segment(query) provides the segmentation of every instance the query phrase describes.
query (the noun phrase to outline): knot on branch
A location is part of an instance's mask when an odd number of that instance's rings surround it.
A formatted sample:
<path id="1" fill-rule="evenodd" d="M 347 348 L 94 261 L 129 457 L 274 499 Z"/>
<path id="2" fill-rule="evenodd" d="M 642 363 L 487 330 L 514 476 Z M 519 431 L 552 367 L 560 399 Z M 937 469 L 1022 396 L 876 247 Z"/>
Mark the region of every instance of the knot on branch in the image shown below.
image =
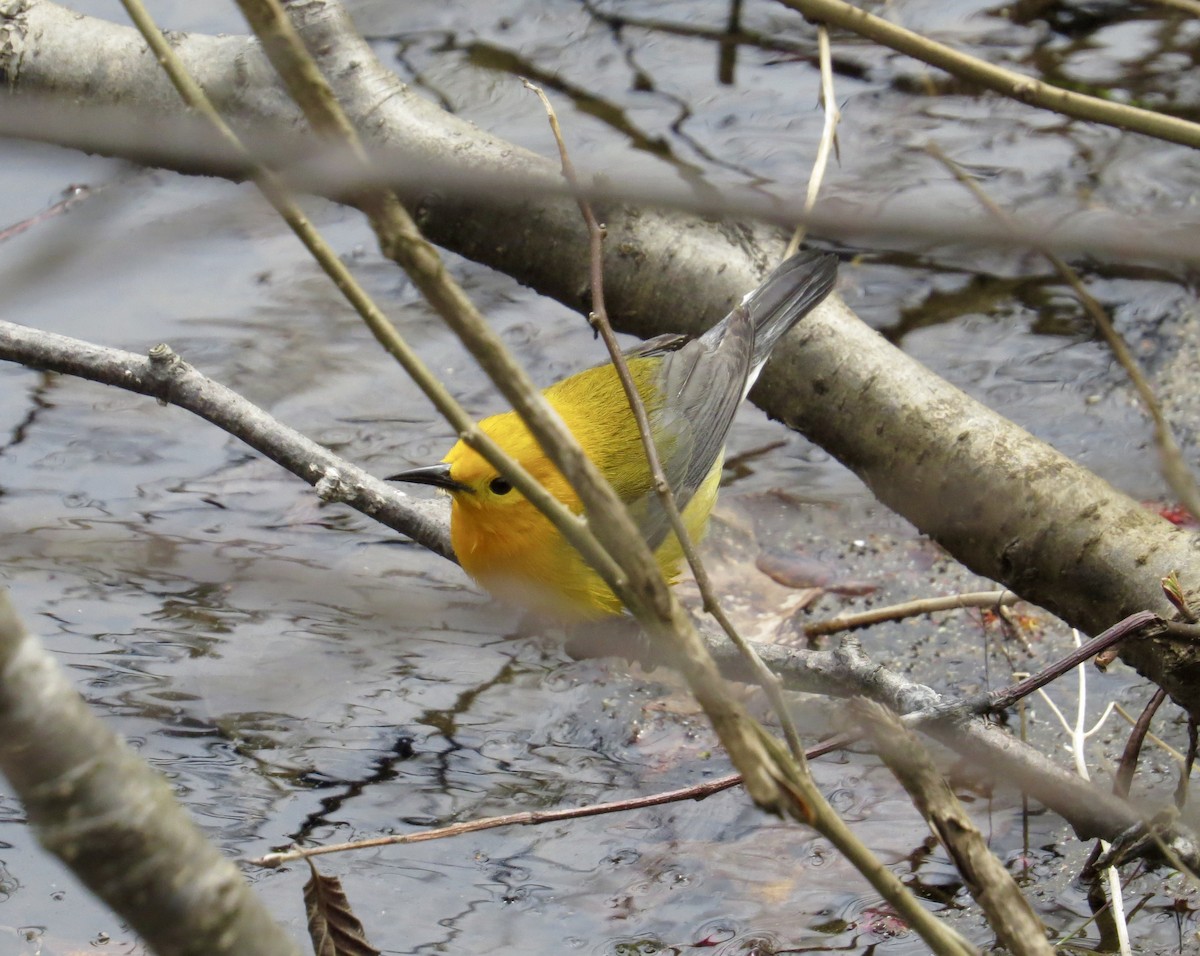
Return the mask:
<path id="1" fill-rule="evenodd" d="M 316 483 L 314 487 L 319 498 L 326 502 L 347 502 L 354 496 L 356 490 L 350 482 L 346 481 L 342 474 L 336 468 L 327 468 Z"/>
<path id="2" fill-rule="evenodd" d="M 1037 94 L 1038 85 L 1033 79 L 1022 79 L 1013 83 L 1011 90 L 1013 97 L 1024 102 L 1028 102 Z"/>
<path id="3" fill-rule="evenodd" d="M 151 348 L 148 354 L 152 364 L 159 368 L 165 368 L 175 364 L 181 360 L 178 354 L 166 343 L 159 343 Z"/>
<path id="4" fill-rule="evenodd" d="M 167 343 L 160 343 L 149 349 L 150 371 L 149 379 L 156 387 L 155 396 L 160 405 L 169 404 L 171 385 L 178 372 L 187 367 L 181 358 Z"/>

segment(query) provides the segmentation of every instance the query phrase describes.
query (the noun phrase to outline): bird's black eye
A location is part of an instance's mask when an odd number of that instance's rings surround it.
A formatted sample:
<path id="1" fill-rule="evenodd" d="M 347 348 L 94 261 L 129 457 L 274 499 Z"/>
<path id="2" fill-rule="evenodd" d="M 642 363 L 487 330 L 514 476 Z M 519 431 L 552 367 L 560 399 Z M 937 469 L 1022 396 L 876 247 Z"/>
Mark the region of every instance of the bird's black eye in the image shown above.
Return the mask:
<path id="1" fill-rule="evenodd" d="M 505 479 L 501 477 L 496 477 L 489 482 L 489 489 L 494 495 L 501 496 L 508 494 L 512 489 L 512 485 Z"/>

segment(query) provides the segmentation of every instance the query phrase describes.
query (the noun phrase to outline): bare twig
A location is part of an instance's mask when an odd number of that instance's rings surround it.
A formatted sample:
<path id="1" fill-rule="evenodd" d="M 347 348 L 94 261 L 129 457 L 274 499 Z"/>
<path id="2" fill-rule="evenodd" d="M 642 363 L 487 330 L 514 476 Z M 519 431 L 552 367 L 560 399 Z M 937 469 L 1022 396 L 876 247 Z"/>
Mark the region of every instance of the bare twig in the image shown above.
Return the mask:
<path id="1" fill-rule="evenodd" d="M 832 619 L 805 625 L 804 633 L 807 638 L 860 629 L 874 624 L 943 611 L 967 608 L 994 608 L 1016 604 L 1021 599 L 1011 591 L 1000 590 L 983 592 L 970 592 L 934 598 L 924 598 L 853 614 L 842 615 Z"/>
<path id="2" fill-rule="evenodd" d="M 818 24 L 817 32 L 821 82 L 821 97 L 824 109 L 824 123 L 821 137 L 808 184 L 804 207 L 804 215 L 796 227 L 783 256 L 785 260 L 798 251 L 805 237 L 809 218 L 816 203 L 830 155 L 836 147 L 836 132 L 840 117 L 835 97 L 830 43 L 827 29 L 824 24 Z"/>
<path id="3" fill-rule="evenodd" d="M 645 407 L 608 319 L 603 295 L 603 250 L 604 232 L 587 200 L 580 197 L 578 203 L 589 233 L 590 267 L 592 302 L 590 320 L 605 344 L 636 422 L 654 487 L 692 572 L 703 600 L 704 610 L 714 618 L 728 637 L 750 662 L 780 724 L 792 755 L 803 766 L 805 759 L 803 746 L 788 707 L 780 680 L 762 661 L 752 647 L 738 632 L 722 608 L 706 570 L 684 521 L 661 461 Z M 552 102 L 539 87 L 525 80 L 525 87 L 537 95 L 545 108 L 559 150 L 563 175 L 572 189 L 579 185 Z"/>
<path id="4" fill-rule="evenodd" d="M 877 249 L 893 243 L 938 242 L 953 234 L 961 244 L 997 249 L 1027 248 L 1035 239 L 1064 256 L 1088 255 L 1101 261 L 1158 263 L 1170 269 L 1200 266 L 1200 249 L 1194 241 L 1195 223 L 1185 211 L 1157 210 L 1153 222 L 1107 210 L 1091 210 L 1085 219 L 1018 214 L 1016 234 L 954 207 L 935 207 L 919 191 L 891 198 L 885 206 L 847 196 L 827 207 L 819 201 L 809 217 L 810 229 L 825 238 Z M 328 148 L 285 130 L 291 119 L 271 112 L 272 123 L 247 137 L 260 164 L 279 170 L 291 188 L 344 201 L 359 187 L 384 184 L 415 195 L 435 191 L 459 195 L 468 209 L 503 197 L 513 205 L 568 196 L 570 190 L 562 183 L 528 170 L 465 165 L 449 154 L 436 160 L 416 158 L 396 148 L 373 147 L 368 152 L 372 165 L 365 171 Z M 88 102 L 83 112 L 57 98 L 21 91 L 19 96 L 0 101 L 0 132 L 7 136 L 49 142 L 188 172 L 244 179 L 254 166 L 218 140 L 193 115 L 156 116 L 150 124 L 141 113 Z M 707 184 L 702 191 L 671 177 L 641 173 L 619 178 L 592 177 L 584 170 L 579 192 L 591 201 L 621 208 L 678 210 L 705 220 L 752 219 L 791 230 L 804 215 L 804 200 L 772 195 L 763 185 L 750 188 Z M 486 248 L 473 253 L 485 262 Z"/>
<path id="5" fill-rule="evenodd" d="M 64 198 L 35 215 L 22 220 L 0 230 L 0 242 L 8 240 L 47 220 L 66 213 L 72 208 L 95 194 L 97 190 L 85 185 L 69 185 L 64 191 Z"/>
<path id="6" fill-rule="evenodd" d="M 191 412 L 231 434 L 316 488 L 324 500 L 339 501 L 407 536 L 433 552 L 452 560 L 446 510 L 441 503 L 412 499 L 283 424 L 235 392 L 204 376 L 165 345 L 156 346 L 148 357 L 0 321 L 0 359 L 77 377 L 155 398 Z"/>
<path id="7" fill-rule="evenodd" d="M 1000 942 L 1016 956 L 1052 956 L 1054 950 L 1047 941 L 1044 927 L 1004 866 L 988 849 L 986 841 L 920 743 L 886 707 L 859 697 L 852 705 L 851 713 L 866 729 L 875 750 L 908 792 L 914 804 L 938 837 L 956 866 L 972 896 L 983 909 Z"/>
<path id="8" fill-rule="evenodd" d="M 1155 714 L 1167 696 L 1166 691 L 1157 687 L 1154 693 L 1135 722 L 1120 759 L 1113 783 L 1113 792 L 1119 796 L 1127 798 L 1140 755 L 1143 744 L 1149 731 L 1150 724 Z M 1123 716 L 1128 716 L 1118 704 L 1115 709 Z"/>
<path id="9" fill-rule="evenodd" d="M 1148 736 L 1162 744 L 1150 731 L 1150 723 L 1166 698 L 1166 691 L 1158 687 L 1135 722 L 1121 705 L 1115 703 L 1113 709 L 1133 725 L 1112 780 L 1112 792 L 1124 799 L 1129 799 L 1129 788 L 1138 765 L 1142 745 Z M 1112 856 L 1114 849 L 1102 840 L 1097 840 L 1080 871 L 1081 879 L 1096 879 L 1098 859 Z M 1171 752 L 1182 761 L 1182 755 L 1168 747 Z"/>
<path id="10" fill-rule="evenodd" d="M 1085 729 L 1087 697 L 1086 684 L 1086 668 L 1082 662 L 1076 669 L 1078 677 L 1078 691 L 1075 723 L 1071 724 L 1044 690 L 1038 690 L 1067 731 L 1076 771 L 1083 780 L 1090 780 L 1084 748 L 1087 739 L 1099 730 L 1113 709 L 1113 702 L 1109 702 L 1104 712 L 1089 731 Z M 1122 956 L 1132 956 L 1123 902 L 1123 892 L 1119 873 L 1115 866 L 1107 866 L 1103 870 L 1107 894 Z M 1082 644 L 1077 630 L 1072 630 L 1077 648 Z M 1102 852 L 1109 850 L 1109 841 L 1099 840 Z"/>
<path id="11" fill-rule="evenodd" d="M 1188 744 L 1175 793 L 1175 802 L 1177 807 L 1182 810 L 1187 801 L 1191 773 L 1200 747 L 1200 736 L 1195 718 L 1189 717 L 1187 726 L 1188 738 Z"/>
<path id="12" fill-rule="evenodd" d="M 1095 638 L 1034 674 L 1002 689 L 984 692 L 946 705 L 943 713 L 983 713 L 1007 708 L 1036 690 L 1040 689 L 1086 661 L 1134 636 L 1144 639 L 1177 629 L 1180 625 L 1173 625 L 1150 612 L 1143 611 L 1129 616 L 1106 630 Z"/>
<path id="13" fill-rule="evenodd" d="M 1000 783 L 1020 789 L 1067 820 L 1082 839 L 1101 835 L 1111 839 L 1142 822 L 1142 814 L 1120 799 L 1085 782 L 1048 757 L 989 722 L 975 719 L 973 715 L 988 711 L 988 695 L 949 701 L 933 689 L 903 677 L 869 657 L 853 635 L 848 635 L 832 650 L 802 649 L 766 643 L 757 647 L 765 662 L 784 679 L 789 689 L 838 697 L 868 696 L 905 715 L 906 724 L 931 736 Z M 722 635 L 708 632 L 705 640 L 728 678 L 738 680 L 754 679 L 744 659 Z M 664 656 L 643 640 L 634 644 L 605 628 L 601 651 L 605 656 L 616 653 L 651 664 L 663 664 Z M 1169 834 L 1173 854 L 1200 868 L 1200 845 L 1185 827 Z M 850 738 L 844 734 L 808 749 L 809 758 L 844 747 Z M 1135 620 L 1134 625 L 1164 627 L 1152 614 Z M 1127 638 L 1133 633 L 1125 623 L 1114 633 Z M 573 654 L 582 649 L 578 640 L 568 646 Z"/>
<path id="14" fill-rule="evenodd" d="M 1194 148 L 1200 148 L 1200 125 L 1183 119 L 1068 91 L 1028 76 L 998 67 L 922 36 L 840 0 L 779 0 L 811 20 L 842 27 L 978 85 L 1022 102 L 1073 117 L 1140 133 Z"/>
<path id="15" fill-rule="evenodd" d="M 1147 730 L 1145 734 L 1145 738 L 1156 745 L 1174 760 L 1182 764 L 1184 758 L 1184 754 L 1161 738 Z M 1121 704 L 1117 703 L 1114 711 L 1132 726 L 1136 726 L 1141 717 L 1135 719 Z"/>
<path id="16" fill-rule="evenodd" d="M 692 786 L 642 797 L 553 811 L 531 811 L 481 818 L 436 828 L 345 843 L 314 847 L 299 847 L 286 851 L 271 853 L 246 862 L 256 866 L 275 867 L 294 860 L 329 854 L 443 839 L 500 827 L 516 825 L 536 825 L 639 809 L 687 800 L 701 800 L 739 785 L 743 778 L 738 774 L 730 774 Z"/>
<path id="17" fill-rule="evenodd" d="M 559 469 L 575 487 L 603 544 L 572 525 L 569 514 L 562 530 L 640 620 L 677 650 L 675 660 L 741 774 L 749 794 L 760 806 L 807 821 L 813 817 L 812 803 L 825 803 L 819 792 L 732 696 L 679 603 L 666 586 L 650 551 L 618 497 L 459 288 L 451 282 L 435 249 L 423 237 L 394 194 L 383 188 L 359 196 L 385 253 L 399 263 L 501 389 Z M 276 0 L 238 0 L 244 13 L 258 31 L 269 34 L 264 46 L 290 87 L 316 84 L 321 90 L 296 97 L 315 129 L 338 140 L 353 157 L 365 161 L 358 140 L 323 78 L 314 69 L 298 35 Z M 831 839 L 940 952 L 961 952 L 960 938 L 928 916 L 891 873 L 874 861 L 836 817 L 825 822 Z M 204 111 L 229 142 L 237 144 L 137 0 L 123 0 L 184 98 Z M 281 212 L 289 211 L 290 200 L 267 173 L 258 177 Z M 393 342 L 405 367 L 420 375 L 426 371 L 398 338 Z M 469 421 L 462 438 L 487 453 L 486 437 Z M 356 288 L 348 274 L 339 287 L 344 292 Z M 528 496 L 537 505 L 535 481 L 528 480 Z M 360 310 L 364 315 L 374 307 L 364 295 Z M 826 818 L 833 813 L 827 804 L 814 811 Z M 453 413 L 456 407 L 447 394 L 444 406 Z M 314 242 L 314 255 L 323 252 Z"/>

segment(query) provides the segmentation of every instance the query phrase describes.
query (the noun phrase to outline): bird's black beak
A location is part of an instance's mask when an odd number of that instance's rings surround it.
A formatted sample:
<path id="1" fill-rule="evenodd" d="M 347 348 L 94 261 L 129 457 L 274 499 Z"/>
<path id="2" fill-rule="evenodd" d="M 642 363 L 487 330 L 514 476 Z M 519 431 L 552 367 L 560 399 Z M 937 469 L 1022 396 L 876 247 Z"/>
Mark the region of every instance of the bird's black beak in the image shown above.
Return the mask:
<path id="1" fill-rule="evenodd" d="M 469 487 L 451 478 L 449 464 L 443 462 L 428 466 L 416 468 L 387 477 L 386 481 L 399 481 L 430 485 L 452 491 L 470 491 Z"/>

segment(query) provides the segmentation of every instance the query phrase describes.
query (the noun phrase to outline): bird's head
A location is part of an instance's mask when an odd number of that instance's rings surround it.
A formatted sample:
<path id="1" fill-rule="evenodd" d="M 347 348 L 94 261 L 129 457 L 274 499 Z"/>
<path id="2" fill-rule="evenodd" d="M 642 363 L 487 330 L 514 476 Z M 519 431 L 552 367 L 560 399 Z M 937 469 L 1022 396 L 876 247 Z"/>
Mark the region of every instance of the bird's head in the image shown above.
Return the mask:
<path id="1" fill-rule="evenodd" d="M 439 488 L 450 494 L 456 506 L 471 512 L 501 515 L 517 507 L 531 508 L 525 497 L 480 454 L 460 439 L 450 450 L 441 463 L 413 469 L 391 476 L 387 480 L 424 484 Z M 541 484 L 562 500 L 566 501 L 573 496 L 561 474 L 544 453 L 516 414 L 509 412 L 486 419 L 480 423 L 480 428 L 508 454 L 515 459 Z"/>

